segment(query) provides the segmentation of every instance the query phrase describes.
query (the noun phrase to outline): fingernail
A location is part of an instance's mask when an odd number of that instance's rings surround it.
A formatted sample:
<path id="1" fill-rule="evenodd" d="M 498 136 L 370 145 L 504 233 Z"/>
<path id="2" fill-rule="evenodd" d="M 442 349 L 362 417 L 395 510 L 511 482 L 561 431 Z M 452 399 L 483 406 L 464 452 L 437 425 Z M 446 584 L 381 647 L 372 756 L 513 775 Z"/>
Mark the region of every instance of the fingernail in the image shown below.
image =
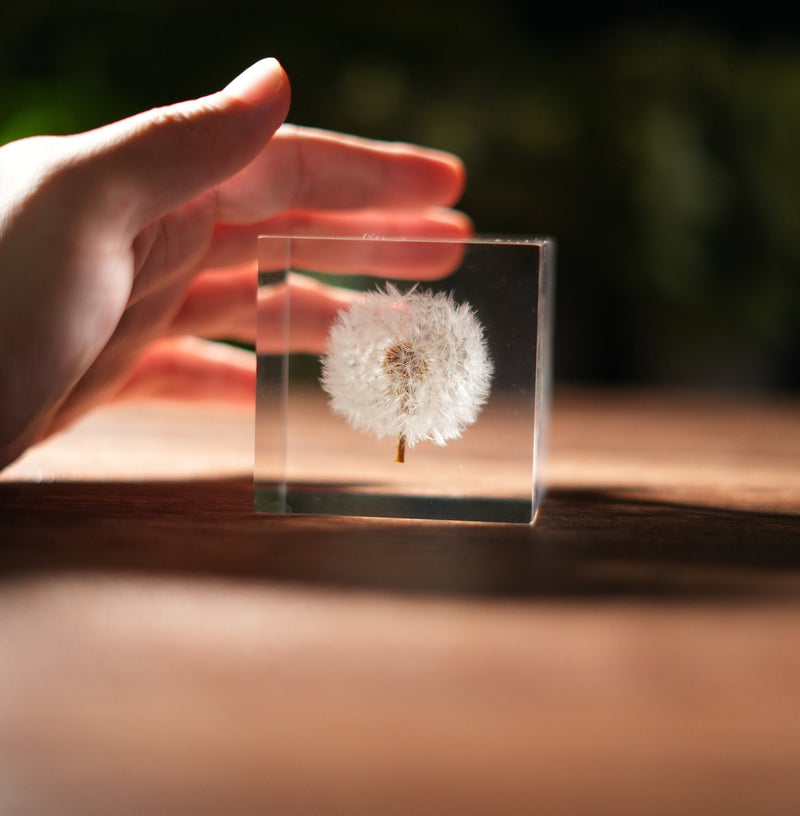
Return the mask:
<path id="1" fill-rule="evenodd" d="M 224 91 L 252 104 L 262 103 L 276 96 L 283 87 L 286 81 L 284 72 L 279 62 L 273 58 L 266 58 L 255 63 L 229 83 Z"/>

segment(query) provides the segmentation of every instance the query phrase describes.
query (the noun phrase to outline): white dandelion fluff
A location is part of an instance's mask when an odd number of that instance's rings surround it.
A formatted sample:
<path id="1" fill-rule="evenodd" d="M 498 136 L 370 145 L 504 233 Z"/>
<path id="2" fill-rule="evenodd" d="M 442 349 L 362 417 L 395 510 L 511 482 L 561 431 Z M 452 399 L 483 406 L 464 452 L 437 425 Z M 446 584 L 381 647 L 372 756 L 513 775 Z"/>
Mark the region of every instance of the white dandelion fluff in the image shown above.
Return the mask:
<path id="1" fill-rule="evenodd" d="M 387 285 L 385 290 L 365 293 L 339 312 L 329 334 L 327 350 L 322 361 L 321 385 L 330 398 L 330 408 L 357 430 L 373 434 L 379 438 L 392 437 L 398 439 L 397 462 L 403 462 L 405 448 L 427 439 L 443 446 L 448 439 L 458 438 L 475 420 L 489 395 L 493 369 L 482 326 L 469 303 L 456 304 L 451 294 L 412 290 L 403 295 L 393 286 Z"/>

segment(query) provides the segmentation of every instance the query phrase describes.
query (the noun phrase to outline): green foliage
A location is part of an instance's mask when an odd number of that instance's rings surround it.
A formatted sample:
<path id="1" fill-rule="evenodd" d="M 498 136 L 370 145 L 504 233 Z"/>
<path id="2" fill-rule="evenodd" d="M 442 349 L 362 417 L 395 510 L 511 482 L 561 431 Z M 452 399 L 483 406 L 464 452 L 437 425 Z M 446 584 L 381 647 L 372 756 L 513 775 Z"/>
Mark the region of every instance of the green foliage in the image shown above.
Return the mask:
<path id="1" fill-rule="evenodd" d="M 60 133 L 89 128 L 140 109 L 211 91 L 261 55 L 279 56 L 293 81 L 292 121 L 380 138 L 410 140 L 457 152 L 467 163 L 471 182 L 462 205 L 483 232 L 553 234 L 559 241 L 558 370 L 563 377 L 800 387 L 800 50 L 765 39 L 750 43 L 718 30 L 624 22 L 551 37 L 513 3 L 456 2 L 388 4 L 221 4 L 207 0 L 68 0 L 29 0 L 0 10 L 0 142 L 42 132 Z"/>

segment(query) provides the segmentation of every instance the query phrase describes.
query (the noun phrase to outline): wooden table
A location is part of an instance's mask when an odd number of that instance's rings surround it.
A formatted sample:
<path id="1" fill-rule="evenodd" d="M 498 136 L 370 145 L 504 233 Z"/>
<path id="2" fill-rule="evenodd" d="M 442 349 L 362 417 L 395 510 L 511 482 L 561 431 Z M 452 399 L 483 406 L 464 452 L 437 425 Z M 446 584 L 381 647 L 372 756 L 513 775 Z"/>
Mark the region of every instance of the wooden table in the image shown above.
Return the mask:
<path id="1" fill-rule="evenodd" d="M 99 413 L 4 471 L 0 484 L 0 815 L 237 814 L 798 814 L 800 798 L 800 400 L 728 398 L 663 393 L 562 390 L 556 395 L 549 492 L 537 527 L 259 516 L 251 511 L 252 426 L 247 412 L 141 405 Z"/>

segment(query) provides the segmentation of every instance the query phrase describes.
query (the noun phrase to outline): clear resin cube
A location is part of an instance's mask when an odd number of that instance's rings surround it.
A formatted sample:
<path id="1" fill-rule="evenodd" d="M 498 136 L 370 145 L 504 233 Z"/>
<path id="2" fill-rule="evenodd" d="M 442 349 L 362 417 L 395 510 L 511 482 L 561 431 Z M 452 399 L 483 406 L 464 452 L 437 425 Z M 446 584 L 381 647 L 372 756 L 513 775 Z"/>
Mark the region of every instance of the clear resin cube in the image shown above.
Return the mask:
<path id="1" fill-rule="evenodd" d="M 544 460 L 550 393 L 555 247 L 549 238 L 445 240 L 263 236 L 259 238 L 258 333 L 258 377 L 255 467 L 255 508 L 264 512 L 532 523 L 544 491 Z"/>

